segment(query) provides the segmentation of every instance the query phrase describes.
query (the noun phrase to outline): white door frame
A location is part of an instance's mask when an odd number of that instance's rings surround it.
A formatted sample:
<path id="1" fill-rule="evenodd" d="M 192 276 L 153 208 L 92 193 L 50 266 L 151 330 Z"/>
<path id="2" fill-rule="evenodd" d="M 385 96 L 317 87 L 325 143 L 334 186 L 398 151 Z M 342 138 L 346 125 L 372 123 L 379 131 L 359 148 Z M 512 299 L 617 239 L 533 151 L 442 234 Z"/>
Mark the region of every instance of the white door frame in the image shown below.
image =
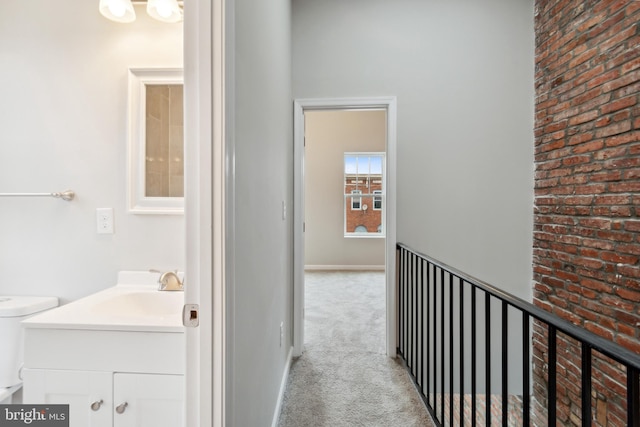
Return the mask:
<path id="1" fill-rule="evenodd" d="M 185 287 L 185 304 L 199 304 L 199 328 L 186 328 L 187 346 L 186 350 L 185 427 L 224 427 L 225 422 L 226 344 L 226 308 L 225 255 L 226 239 L 234 239 L 225 228 L 226 190 L 227 182 L 233 178 L 227 176 L 225 137 L 225 18 L 226 4 L 233 0 L 194 0 L 185 5 L 184 30 L 185 141 L 185 193 L 186 250 Z"/>
<path id="2" fill-rule="evenodd" d="M 304 118 L 304 111 L 321 110 L 382 109 L 387 110 L 387 143 L 386 147 L 387 169 L 386 224 L 385 265 L 386 287 L 386 352 L 389 357 L 396 357 L 396 306 L 395 283 L 396 207 L 396 154 L 397 110 L 395 97 L 364 97 L 366 98 L 300 99 L 294 101 L 294 293 L 293 316 L 293 355 L 297 357 L 302 355 L 304 344 L 304 268 L 305 264 L 304 247 Z"/>

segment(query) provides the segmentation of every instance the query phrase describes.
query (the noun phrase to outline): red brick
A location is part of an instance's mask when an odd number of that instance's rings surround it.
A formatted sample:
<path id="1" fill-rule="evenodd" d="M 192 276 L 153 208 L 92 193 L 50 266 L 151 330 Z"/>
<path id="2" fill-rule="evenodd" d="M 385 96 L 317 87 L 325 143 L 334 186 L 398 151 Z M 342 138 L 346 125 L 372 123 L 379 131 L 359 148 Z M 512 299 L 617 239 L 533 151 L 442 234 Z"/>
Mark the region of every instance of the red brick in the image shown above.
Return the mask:
<path id="1" fill-rule="evenodd" d="M 612 147 L 614 148 L 606 149 L 602 150 L 597 153 L 594 153 L 594 160 L 603 160 L 625 156 L 627 152 L 626 147 Z"/>
<path id="2" fill-rule="evenodd" d="M 626 110 L 619 111 L 615 113 L 611 116 L 612 121 L 615 122 L 619 122 L 627 120 L 631 118 L 631 110 L 629 109 L 624 109 Z"/>
<path id="3" fill-rule="evenodd" d="M 598 260 L 585 258 L 577 258 L 574 260 L 574 264 L 579 265 L 585 267 L 589 269 L 596 270 L 603 268 L 604 264 L 604 263 Z"/>
<path id="4" fill-rule="evenodd" d="M 597 151 L 603 148 L 604 144 L 604 139 L 600 139 L 586 143 L 581 144 L 574 148 L 574 154 L 580 154 L 584 153 Z M 592 134 L 588 134 L 590 139 Z M 571 145 L 571 140 L 569 142 Z"/>
<path id="5" fill-rule="evenodd" d="M 582 156 L 577 156 L 567 157 L 562 160 L 562 164 L 566 166 L 569 165 L 574 165 L 584 163 L 588 163 L 591 161 L 591 157 L 587 155 L 580 155 Z"/>
<path id="6" fill-rule="evenodd" d="M 579 283 L 583 286 L 601 293 L 608 293 L 612 292 L 612 287 L 606 283 L 590 279 L 582 279 Z"/>
<path id="7" fill-rule="evenodd" d="M 630 97 L 620 99 L 612 102 L 601 107 L 601 114 L 607 114 L 625 108 L 635 105 L 637 102 L 636 96 L 628 96 Z"/>
<path id="8" fill-rule="evenodd" d="M 617 135 L 606 139 L 606 146 L 611 147 L 626 144 L 632 142 L 640 141 L 640 131 L 631 131 L 633 132 L 626 133 L 622 135 Z"/>
<path id="9" fill-rule="evenodd" d="M 571 196 L 569 197 L 565 197 L 563 201 L 564 201 L 565 204 L 570 205 L 591 205 L 591 204 L 593 200 L 593 196 Z"/>
<path id="10" fill-rule="evenodd" d="M 574 166 L 573 169 L 574 173 L 587 173 L 592 172 L 599 171 L 603 169 L 603 166 L 599 163 L 590 163 L 586 164 L 583 164 L 578 166 Z M 594 153 L 595 156 L 599 153 Z"/>
<path id="11" fill-rule="evenodd" d="M 609 160 L 604 163 L 607 169 L 625 168 L 629 168 L 636 167 L 640 166 L 640 157 L 625 157 L 619 158 Z"/>
<path id="12" fill-rule="evenodd" d="M 609 190 L 612 192 L 640 192 L 640 182 L 622 182 L 620 183 L 613 183 L 609 184 Z"/>
<path id="13" fill-rule="evenodd" d="M 595 87 L 599 86 L 616 78 L 620 76 L 620 72 L 618 69 L 614 69 L 598 76 L 592 79 L 587 82 L 587 87 L 591 89 Z"/>
<path id="14" fill-rule="evenodd" d="M 579 325 L 582 323 L 582 319 L 569 311 L 563 309 L 557 306 L 552 306 L 552 312 L 561 318 L 574 324 Z"/>
<path id="15" fill-rule="evenodd" d="M 590 300 L 586 300 L 581 301 L 581 306 L 593 312 L 609 316 L 614 314 L 614 310 L 609 307 L 607 307 L 598 302 Z"/>
<path id="16" fill-rule="evenodd" d="M 638 262 L 638 257 L 613 253 L 603 252 L 601 256 L 601 260 L 602 259 L 609 262 L 616 263 L 630 264 L 634 264 Z"/>
<path id="17" fill-rule="evenodd" d="M 610 49 L 614 46 L 625 40 L 630 38 L 635 35 L 636 31 L 635 32 L 635 27 L 632 26 L 624 30 L 618 32 L 612 37 L 598 44 L 598 46 L 601 51 L 606 51 Z"/>
<path id="18" fill-rule="evenodd" d="M 622 298 L 632 301 L 636 302 L 640 302 L 640 292 L 633 291 L 623 288 L 616 288 L 616 294 Z"/>
<path id="19" fill-rule="evenodd" d="M 616 296 L 604 295 L 600 297 L 600 301 L 604 304 L 616 308 L 614 311 L 614 315 L 617 319 L 626 323 L 638 323 L 640 326 L 640 318 L 631 314 L 635 305 L 634 303 L 628 302 L 622 300 Z"/>
<path id="20" fill-rule="evenodd" d="M 608 82 L 604 84 L 602 89 L 605 93 L 631 84 L 640 80 L 640 69 L 629 73 L 625 75 L 614 80 Z"/>
<path id="21" fill-rule="evenodd" d="M 602 239 L 628 243 L 633 241 L 633 235 L 630 235 L 630 233 L 625 233 L 610 231 L 598 231 L 597 236 Z"/>
<path id="22" fill-rule="evenodd" d="M 628 2 L 625 11 L 628 17 L 632 15 L 638 10 L 640 10 L 640 2 L 634 1 L 632 2 Z"/>
<path id="23" fill-rule="evenodd" d="M 580 54 L 569 62 L 569 66 L 570 68 L 574 68 L 583 63 L 594 57 L 598 52 L 598 47 L 597 47 L 586 51 L 585 52 Z"/>
<path id="24" fill-rule="evenodd" d="M 629 338 L 623 335 L 618 335 L 615 340 L 617 343 L 630 350 L 636 353 L 640 353 L 640 342 L 636 339 Z"/>
<path id="25" fill-rule="evenodd" d="M 577 186 L 575 188 L 575 194 L 583 195 L 586 194 L 600 194 L 604 192 L 606 188 L 604 184 L 589 184 L 591 185 Z"/>
<path id="26" fill-rule="evenodd" d="M 626 195 L 598 195 L 593 202 L 597 205 L 625 205 L 631 202 L 630 196 Z"/>
<path id="27" fill-rule="evenodd" d="M 630 120 L 622 122 L 616 123 L 600 129 L 596 132 L 595 136 L 598 138 L 602 138 L 623 133 L 631 130 L 632 125 Z"/>
<path id="28" fill-rule="evenodd" d="M 635 180 L 640 179 L 640 169 L 631 169 L 633 170 L 628 170 L 624 171 L 623 178 L 625 180 Z"/>
<path id="29" fill-rule="evenodd" d="M 640 58 L 635 58 L 635 59 L 628 62 L 624 64 L 621 68 L 622 75 L 623 74 L 625 74 L 630 71 L 640 68 Z"/>
<path id="30" fill-rule="evenodd" d="M 623 264 L 622 266 L 618 266 L 617 269 L 618 273 L 624 276 L 629 277 L 636 278 L 640 278 L 640 269 L 639 267 L 634 265 L 634 266 Z"/>
<path id="31" fill-rule="evenodd" d="M 618 181 L 622 178 L 622 172 L 618 170 L 609 171 L 600 173 L 595 173 L 590 176 L 590 180 L 595 182 Z"/>
<path id="32" fill-rule="evenodd" d="M 585 322 L 584 327 L 588 330 L 593 333 L 609 340 L 612 340 L 614 335 L 613 332 L 602 327 L 595 323 L 591 322 Z"/>

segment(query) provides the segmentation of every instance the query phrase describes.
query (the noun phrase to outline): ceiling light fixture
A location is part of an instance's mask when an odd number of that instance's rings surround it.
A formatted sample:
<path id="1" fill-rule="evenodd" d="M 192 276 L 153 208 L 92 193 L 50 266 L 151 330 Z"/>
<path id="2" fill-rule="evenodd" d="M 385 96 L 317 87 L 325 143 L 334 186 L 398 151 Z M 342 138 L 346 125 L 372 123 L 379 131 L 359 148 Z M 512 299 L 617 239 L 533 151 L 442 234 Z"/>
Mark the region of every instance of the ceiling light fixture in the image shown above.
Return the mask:
<path id="1" fill-rule="evenodd" d="M 171 23 L 181 22 L 183 18 L 183 14 L 177 0 L 147 0 L 147 13 L 153 18 L 162 22 Z"/>
<path id="2" fill-rule="evenodd" d="M 113 21 L 123 23 L 129 23 L 134 21 L 136 17 L 131 0 L 100 0 L 99 7 L 100 14 Z"/>
<path id="3" fill-rule="evenodd" d="M 142 4 L 146 3 L 146 8 L 148 15 L 157 20 L 166 23 L 175 23 L 183 21 L 183 11 L 178 0 L 147 0 L 146 2 L 137 0 L 104 0 L 100 0 L 99 5 L 100 14 L 113 21 L 123 23 L 129 23 L 135 21 L 136 15 L 132 4 Z"/>

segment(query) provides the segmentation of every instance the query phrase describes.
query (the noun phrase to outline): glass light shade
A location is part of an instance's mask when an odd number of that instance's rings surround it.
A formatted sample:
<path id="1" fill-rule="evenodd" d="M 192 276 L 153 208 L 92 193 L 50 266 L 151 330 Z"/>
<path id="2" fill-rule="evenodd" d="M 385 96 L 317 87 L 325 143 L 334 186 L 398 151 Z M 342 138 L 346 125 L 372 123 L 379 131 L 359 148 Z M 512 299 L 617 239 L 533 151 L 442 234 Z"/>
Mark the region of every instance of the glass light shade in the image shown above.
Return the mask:
<path id="1" fill-rule="evenodd" d="M 156 20 L 167 23 L 174 23 L 182 21 L 183 17 L 183 12 L 179 5 L 177 0 L 147 0 L 147 13 Z"/>
<path id="2" fill-rule="evenodd" d="M 125 23 L 133 22 L 136 18 L 135 12 L 131 0 L 100 0 L 99 6 L 99 10 L 102 15 L 111 20 L 116 22 Z"/>

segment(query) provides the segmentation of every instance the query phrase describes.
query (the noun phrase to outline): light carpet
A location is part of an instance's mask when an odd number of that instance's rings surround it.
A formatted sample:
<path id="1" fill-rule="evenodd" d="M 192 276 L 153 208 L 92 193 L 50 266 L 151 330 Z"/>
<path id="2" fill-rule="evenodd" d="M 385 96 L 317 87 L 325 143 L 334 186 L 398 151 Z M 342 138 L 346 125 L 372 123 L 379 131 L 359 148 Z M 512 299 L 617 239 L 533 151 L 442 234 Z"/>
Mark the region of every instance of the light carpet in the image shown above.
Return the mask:
<path id="1" fill-rule="evenodd" d="M 301 357 L 294 360 L 291 368 L 279 421 L 279 427 L 326 426 L 337 427 L 364 426 L 368 427 L 381 426 L 434 426 L 409 377 L 398 359 L 391 359 L 385 355 L 385 281 L 383 272 L 307 272 L 305 276 L 305 351 Z"/>

